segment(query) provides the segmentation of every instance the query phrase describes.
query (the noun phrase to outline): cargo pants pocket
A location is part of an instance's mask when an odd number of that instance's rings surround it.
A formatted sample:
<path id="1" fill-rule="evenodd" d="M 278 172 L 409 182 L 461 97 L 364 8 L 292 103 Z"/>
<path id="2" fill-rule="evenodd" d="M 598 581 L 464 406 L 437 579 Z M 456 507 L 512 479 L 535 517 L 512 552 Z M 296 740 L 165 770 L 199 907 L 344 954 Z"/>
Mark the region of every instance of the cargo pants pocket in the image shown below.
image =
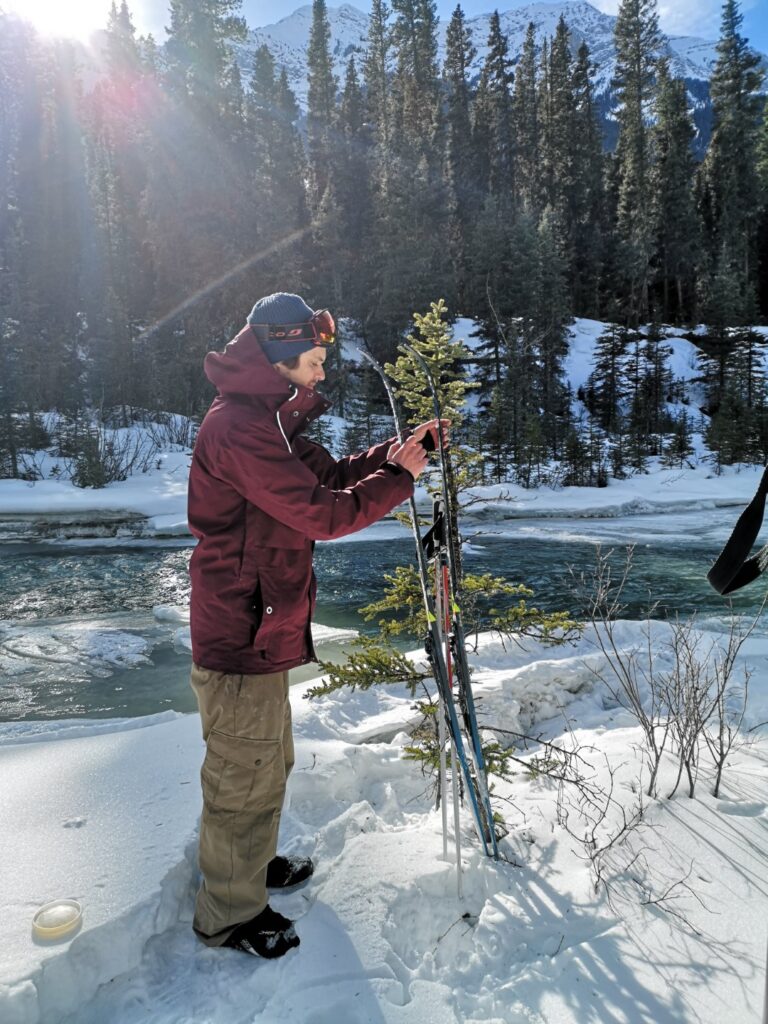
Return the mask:
<path id="1" fill-rule="evenodd" d="M 241 812 L 257 806 L 272 802 L 277 794 L 281 797 L 285 782 L 285 769 L 281 749 L 281 741 L 277 739 L 255 739 L 231 736 L 213 729 L 208 736 L 206 754 L 201 771 L 201 777 L 204 801 L 211 807 L 222 811 Z"/>

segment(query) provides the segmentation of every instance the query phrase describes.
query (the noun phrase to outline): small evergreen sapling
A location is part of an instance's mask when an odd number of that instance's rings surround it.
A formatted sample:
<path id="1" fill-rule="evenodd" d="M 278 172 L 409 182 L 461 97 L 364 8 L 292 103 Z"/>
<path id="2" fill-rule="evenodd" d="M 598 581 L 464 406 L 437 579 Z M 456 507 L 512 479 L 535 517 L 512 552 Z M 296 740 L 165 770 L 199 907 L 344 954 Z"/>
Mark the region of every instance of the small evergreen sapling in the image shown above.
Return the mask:
<path id="1" fill-rule="evenodd" d="M 391 643 L 395 636 L 423 637 L 428 630 L 419 575 L 413 564 L 383 576 L 386 584 L 382 597 L 359 610 L 367 621 L 378 620 L 378 636 L 360 636 L 353 644 L 345 664 L 319 663 L 325 680 L 305 693 L 310 698 L 325 696 L 345 687 L 366 690 L 375 685 L 404 682 L 414 697 L 420 684 L 426 696 L 413 707 L 422 716 L 411 730 L 411 743 L 405 748 L 405 756 L 421 762 L 426 774 L 438 774 L 439 746 L 435 700 L 424 684 L 432 670 L 412 661 Z M 533 592 L 521 584 L 512 584 L 492 574 L 462 574 L 458 599 L 467 636 L 489 628 L 512 640 L 525 635 L 544 642 L 564 642 L 580 627 L 566 612 L 547 613 L 526 604 Z M 408 341 L 428 363 L 439 391 L 439 402 L 443 416 L 451 420 L 451 432 L 454 438 L 462 422 L 466 392 L 472 385 L 461 372 L 460 361 L 469 354 L 461 342 L 454 342 L 445 320 L 446 306 L 441 299 L 426 315 L 414 314 L 418 335 L 409 336 Z M 434 418 L 433 400 L 420 365 L 406 352 L 386 370 L 398 385 L 397 393 L 414 424 Z M 458 468 L 448 481 L 454 509 L 459 507 L 459 495 L 470 485 L 475 473 L 476 455 L 453 442 L 450 461 Z M 507 771 L 508 758 L 496 755 L 491 763 Z M 454 539 L 458 550 L 460 543 L 458 535 Z"/>

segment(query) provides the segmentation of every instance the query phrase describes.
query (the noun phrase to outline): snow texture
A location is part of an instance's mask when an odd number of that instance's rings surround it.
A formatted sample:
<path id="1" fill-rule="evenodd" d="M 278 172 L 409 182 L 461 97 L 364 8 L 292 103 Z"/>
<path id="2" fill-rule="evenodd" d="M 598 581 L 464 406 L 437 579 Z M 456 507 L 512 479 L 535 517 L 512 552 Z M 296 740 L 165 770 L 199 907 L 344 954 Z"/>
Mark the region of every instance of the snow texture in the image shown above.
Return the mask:
<path id="1" fill-rule="evenodd" d="M 199 945 L 191 930 L 202 745 L 197 716 L 165 715 L 127 722 L 6 724 L 0 732 L 0 859 L 4 866 L 5 941 L 0 952 L 0 1016 L 5 1024 L 122 1024 L 231 1021 L 365 1024 L 488 1022 L 495 1024 L 583 1024 L 587 1021 L 739 1024 L 759 1017 L 766 935 L 768 858 L 768 742 L 754 737 L 731 758 L 719 800 L 710 797 L 706 771 L 695 799 L 649 802 L 646 832 L 617 851 L 610 864 L 613 898 L 594 888 L 581 846 L 558 824 L 556 785 L 522 771 L 493 795 L 510 828 L 498 864 L 482 856 L 467 813 L 462 813 L 463 900 L 457 899 L 455 865 L 443 857 L 440 822 L 419 769 L 402 756 L 414 703 L 403 687 L 340 694 L 312 703 L 301 698 L 306 685 L 292 688 L 297 755 L 281 832 L 284 851 L 314 857 L 317 872 L 307 886 L 272 898 L 275 909 L 296 921 L 302 947 L 273 963 Z M 477 701 L 485 725 L 545 733 L 561 743 L 578 740 L 596 778 L 607 784 L 606 760 L 613 765 L 622 802 L 631 807 L 637 796 L 639 731 L 612 703 L 588 667 L 600 660 L 589 634 L 572 646 L 508 648 L 486 635 L 474 657 Z M 75 897 L 85 908 L 80 932 L 53 944 L 33 940 L 30 921 L 37 906 L 57 896 Z M 768 715 L 768 640 L 752 640 L 744 656 L 756 672 L 748 727 Z M 617 642 L 627 649 L 643 645 L 642 625 L 628 622 L 620 624 Z M 675 890 L 675 917 L 650 901 L 684 877 L 691 888 Z M 656 623 L 654 648 L 662 651 L 664 624 Z"/>

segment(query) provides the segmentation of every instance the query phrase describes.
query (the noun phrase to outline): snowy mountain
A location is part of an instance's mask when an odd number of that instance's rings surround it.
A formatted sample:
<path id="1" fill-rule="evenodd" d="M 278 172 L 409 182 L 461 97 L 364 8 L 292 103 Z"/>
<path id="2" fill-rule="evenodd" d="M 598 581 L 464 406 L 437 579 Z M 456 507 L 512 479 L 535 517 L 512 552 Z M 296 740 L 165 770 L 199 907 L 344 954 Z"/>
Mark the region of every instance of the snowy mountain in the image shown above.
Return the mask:
<path id="1" fill-rule="evenodd" d="M 534 24 L 538 41 L 553 37 L 559 19 L 562 14 L 572 32 L 574 51 L 584 41 L 588 42 L 593 60 L 597 63 L 596 86 L 598 92 L 606 91 L 614 72 L 615 56 L 613 36 L 616 17 L 601 12 L 584 0 L 566 0 L 559 3 L 533 3 L 501 14 L 501 28 L 509 36 L 511 53 L 515 61 L 521 51 L 529 22 Z M 276 23 L 251 30 L 246 50 L 266 44 L 279 64 L 285 65 L 292 85 L 302 103 L 306 101 L 306 55 L 312 20 L 312 5 L 305 5 Z M 336 74 L 342 79 L 349 56 L 363 53 L 366 46 L 369 16 L 350 4 L 338 7 L 328 7 L 332 51 Z M 715 42 L 692 37 L 667 37 L 665 50 L 670 56 L 674 73 L 679 76 L 704 82 L 708 80 L 716 55 Z M 472 68 L 478 76 L 486 55 L 491 13 L 466 18 L 477 52 Z M 442 20 L 440 26 L 440 60 L 444 57 L 446 21 Z"/>

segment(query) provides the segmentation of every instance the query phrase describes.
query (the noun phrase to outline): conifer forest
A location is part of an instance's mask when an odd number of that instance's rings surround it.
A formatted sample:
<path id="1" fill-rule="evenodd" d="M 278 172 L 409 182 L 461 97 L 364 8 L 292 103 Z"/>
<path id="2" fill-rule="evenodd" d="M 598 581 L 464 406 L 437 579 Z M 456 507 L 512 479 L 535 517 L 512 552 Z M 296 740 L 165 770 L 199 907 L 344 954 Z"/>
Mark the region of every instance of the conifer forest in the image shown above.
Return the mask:
<path id="1" fill-rule="evenodd" d="M 236 0 L 170 0 L 165 44 L 137 34 L 128 3 L 113 4 L 105 30 L 103 74 L 84 75 L 72 42 L 47 40 L 0 12 L 0 478 L 30 473 L 21 454 L 54 444 L 77 455 L 94 442 L 94 423 L 115 427 L 174 414 L 199 420 L 214 394 L 202 371 L 203 356 L 235 336 L 255 300 L 275 290 L 298 291 L 316 308 L 326 307 L 380 359 L 392 359 L 415 314 L 443 298 L 448 316 L 476 319 L 484 341 L 474 354 L 475 402 L 462 427 L 465 443 L 480 455 L 477 473 L 486 481 L 531 479 L 531 466 L 558 463 L 562 482 L 601 484 L 605 475 L 640 469 L 651 455 L 683 461 L 694 429 L 702 429 L 719 463 L 768 460 L 768 400 L 763 337 L 753 329 L 768 316 L 768 132 L 760 57 L 749 47 L 737 0 L 725 0 L 711 85 L 712 123 L 706 145 L 697 142 L 686 89 L 663 55 L 655 0 L 621 0 L 616 26 L 615 131 L 609 145 L 597 117 L 589 46 L 573 46 L 566 20 L 541 44 L 530 29 L 521 52 L 513 52 L 495 13 L 480 76 L 470 76 L 473 48 L 460 5 L 448 23 L 444 60 L 438 58 L 436 4 L 431 0 L 372 0 L 367 50 L 351 55 L 342 81 L 334 75 L 326 0 L 315 0 L 307 59 L 307 110 L 301 110 L 284 71 L 264 45 L 242 67 L 237 53 L 247 30 Z M 387 408 L 375 372 L 341 362 L 337 347 L 329 357 L 328 391 L 361 446 L 374 437 Z M 577 422 L 564 369 L 568 326 L 576 316 L 605 322 L 589 382 L 579 396 L 588 413 Z M 703 405 L 672 416 L 677 383 L 668 368 L 663 324 L 685 328 L 698 347 Z M 55 439 L 45 414 L 57 409 Z"/>

